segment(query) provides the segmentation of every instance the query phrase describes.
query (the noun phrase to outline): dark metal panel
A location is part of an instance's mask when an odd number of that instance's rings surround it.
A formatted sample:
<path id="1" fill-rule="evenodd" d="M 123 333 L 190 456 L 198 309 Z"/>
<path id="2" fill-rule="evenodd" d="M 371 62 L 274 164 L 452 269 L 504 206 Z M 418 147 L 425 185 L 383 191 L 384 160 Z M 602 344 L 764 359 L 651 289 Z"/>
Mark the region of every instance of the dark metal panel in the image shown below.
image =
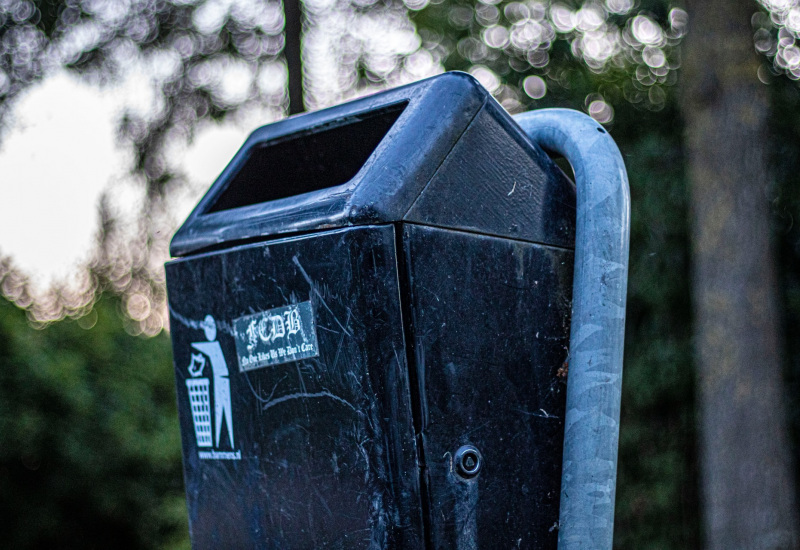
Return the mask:
<path id="1" fill-rule="evenodd" d="M 569 248 L 574 247 L 575 231 L 575 187 L 547 155 L 527 138 L 499 104 L 492 100 L 478 113 L 459 141 L 406 215 L 405 220 L 417 223 L 464 230 Z"/>
<path id="2" fill-rule="evenodd" d="M 415 225 L 406 225 L 403 236 L 409 305 L 419 408 L 417 422 L 423 446 L 428 499 L 426 503 L 433 549 L 469 548 L 556 548 L 562 445 L 567 355 L 573 252 L 529 243 Z M 474 445 L 482 456 L 480 473 L 470 478 L 459 475 L 455 455 L 463 445 Z"/>
<path id="3" fill-rule="evenodd" d="M 423 548 L 418 477 L 397 278 L 394 227 L 365 226 L 245 246 L 176 261 L 167 265 L 171 325 L 191 534 L 194 548 Z M 283 350 L 276 360 L 239 360 L 246 351 L 251 320 L 259 343 L 252 348 L 255 355 Z M 312 348 L 308 311 L 312 312 L 318 350 Z M 284 326 L 276 332 L 266 321 L 277 317 Z"/>

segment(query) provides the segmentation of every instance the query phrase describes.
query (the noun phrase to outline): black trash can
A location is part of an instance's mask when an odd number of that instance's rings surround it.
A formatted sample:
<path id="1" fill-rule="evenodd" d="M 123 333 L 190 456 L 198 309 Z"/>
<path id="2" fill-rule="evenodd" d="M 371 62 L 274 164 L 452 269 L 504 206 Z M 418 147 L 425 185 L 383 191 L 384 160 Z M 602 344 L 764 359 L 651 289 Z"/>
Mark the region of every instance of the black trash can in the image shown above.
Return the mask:
<path id="1" fill-rule="evenodd" d="M 173 239 L 167 281 L 191 537 L 194 548 L 552 548 L 556 547 L 575 220 L 575 187 L 470 75 L 451 73 L 325 110 L 306 114 L 263 127 L 252 134 Z"/>

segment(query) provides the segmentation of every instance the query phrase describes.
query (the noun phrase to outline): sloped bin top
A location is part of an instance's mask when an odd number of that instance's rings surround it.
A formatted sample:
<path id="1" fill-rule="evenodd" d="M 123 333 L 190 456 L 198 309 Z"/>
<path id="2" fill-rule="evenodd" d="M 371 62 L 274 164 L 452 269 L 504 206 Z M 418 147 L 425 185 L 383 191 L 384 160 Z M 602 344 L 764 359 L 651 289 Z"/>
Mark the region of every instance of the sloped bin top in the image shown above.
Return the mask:
<path id="1" fill-rule="evenodd" d="M 534 144 L 476 80 L 466 73 L 452 72 L 335 107 L 289 118 L 254 131 L 175 235 L 170 250 L 175 257 L 266 238 L 332 228 L 403 221 L 476 232 L 571 248 L 574 242 L 575 188 L 538 146 Z"/>

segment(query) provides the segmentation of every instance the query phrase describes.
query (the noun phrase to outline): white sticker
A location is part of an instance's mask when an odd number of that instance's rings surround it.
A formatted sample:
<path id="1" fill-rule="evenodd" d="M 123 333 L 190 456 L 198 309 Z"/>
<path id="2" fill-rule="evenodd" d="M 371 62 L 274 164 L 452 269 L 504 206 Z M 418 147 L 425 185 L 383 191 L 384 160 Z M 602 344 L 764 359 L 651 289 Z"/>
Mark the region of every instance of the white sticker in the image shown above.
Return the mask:
<path id="1" fill-rule="evenodd" d="M 234 320 L 235 340 L 240 371 L 246 371 L 319 356 L 314 316 L 311 302 L 307 301 L 276 308 Z"/>
<path id="2" fill-rule="evenodd" d="M 198 456 L 202 459 L 218 459 L 237 460 L 241 458 L 241 452 L 234 449 L 234 434 L 229 375 L 228 368 L 219 343 L 216 339 L 217 332 L 215 319 L 210 315 L 206 315 L 202 325 L 207 341 L 191 343 L 191 347 L 199 353 L 192 353 L 188 372 L 191 377 L 186 380 L 197 446 L 201 449 L 213 449 L 199 451 Z M 222 444 L 229 443 L 230 451 L 220 451 L 223 420 L 227 429 L 227 441 L 223 440 Z M 210 369 L 211 378 L 203 376 Z M 213 395 L 213 416 L 211 411 Z"/>

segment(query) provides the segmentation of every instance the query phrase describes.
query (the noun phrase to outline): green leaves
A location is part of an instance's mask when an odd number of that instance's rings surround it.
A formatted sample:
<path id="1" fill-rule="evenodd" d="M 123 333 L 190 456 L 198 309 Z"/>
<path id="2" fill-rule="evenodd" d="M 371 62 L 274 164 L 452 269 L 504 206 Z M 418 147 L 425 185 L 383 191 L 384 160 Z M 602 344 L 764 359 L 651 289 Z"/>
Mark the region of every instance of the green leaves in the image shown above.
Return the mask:
<path id="1" fill-rule="evenodd" d="M 686 13 L 667 2 L 654 1 L 641 4 L 628 0 L 558 2 L 539 0 L 524 3 L 504 0 L 446 0 L 430 4 L 413 17 L 428 50 L 438 51 L 446 70 L 467 70 L 479 79 L 510 112 L 517 112 L 527 108 L 557 105 L 566 101 L 586 100 L 586 107 L 602 123 L 610 122 L 614 114 L 602 104 L 627 102 L 647 109 L 660 110 L 666 105 L 669 88 L 674 85 L 680 62 L 677 50 L 686 30 Z M 523 84 L 525 77 L 537 75 L 547 83 L 547 94 L 530 93 Z M 593 108 L 589 108 L 591 103 L 600 101 Z"/>
<path id="2" fill-rule="evenodd" d="M 76 321 L 64 320 L 35 331 L 28 325 L 24 311 L 0 299 L 0 484 L 3 488 L 0 511 L 12 529 L 6 531 L 4 545 L 15 548 L 57 547 L 62 548 L 134 548 L 179 547 L 187 541 L 186 512 L 182 485 L 180 445 L 168 335 L 163 333 L 155 338 L 131 337 L 123 331 L 118 299 L 103 295 L 95 306 L 97 323 L 86 331 Z"/>

